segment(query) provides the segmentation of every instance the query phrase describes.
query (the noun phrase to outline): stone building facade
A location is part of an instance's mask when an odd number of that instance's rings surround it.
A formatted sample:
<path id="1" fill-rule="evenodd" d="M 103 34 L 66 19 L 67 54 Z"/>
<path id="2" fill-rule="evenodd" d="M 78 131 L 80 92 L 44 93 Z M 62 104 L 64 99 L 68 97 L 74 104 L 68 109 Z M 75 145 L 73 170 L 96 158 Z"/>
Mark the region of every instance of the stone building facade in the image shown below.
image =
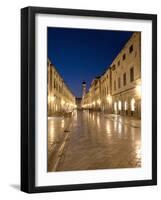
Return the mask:
<path id="1" fill-rule="evenodd" d="M 50 116 L 56 114 L 70 112 L 76 107 L 75 97 L 64 82 L 62 78 L 54 66 L 50 61 L 49 58 L 47 62 L 48 78 L 48 116 Z"/>
<path id="2" fill-rule="evenodd" d="M 103 111 L 107 113 L 111 113 L 129 116 L 141 117 L 141 32 L 134 32 L 129 40 L 122 49 L 113 61 L 110 66 L 108 66 L 106 71 L 101 76 L 94 79 L 91 84 L 89 90 L 83 98 L 82 101 L 82 107 L 86 109 L 99 110 Z"/>

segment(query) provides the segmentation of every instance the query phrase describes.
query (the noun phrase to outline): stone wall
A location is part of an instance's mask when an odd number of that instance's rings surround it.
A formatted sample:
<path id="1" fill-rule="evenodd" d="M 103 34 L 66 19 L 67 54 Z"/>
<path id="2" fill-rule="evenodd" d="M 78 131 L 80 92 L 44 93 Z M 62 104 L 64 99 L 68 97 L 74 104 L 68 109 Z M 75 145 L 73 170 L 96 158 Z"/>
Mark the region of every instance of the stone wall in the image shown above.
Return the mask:
<path id="1" fill-rule="evenodd" d="M 72 111 L 76 106 L 75 97 L 64 82 L 64 81 L 54 66 L 50 61 L 48 58 L 47 68 L 48 72 L 48 115 L 53 115 L 57 113 L 61 113 L 68 112 Z"/>

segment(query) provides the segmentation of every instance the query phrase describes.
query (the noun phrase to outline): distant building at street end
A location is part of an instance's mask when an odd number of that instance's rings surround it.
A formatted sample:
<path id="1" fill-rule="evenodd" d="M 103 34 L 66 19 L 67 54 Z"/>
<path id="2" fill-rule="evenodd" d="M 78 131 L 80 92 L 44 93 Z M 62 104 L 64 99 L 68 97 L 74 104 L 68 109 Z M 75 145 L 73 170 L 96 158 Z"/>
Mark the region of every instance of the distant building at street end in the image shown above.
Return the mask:
<path id="1" fill-rule="evenodd" d="M 82 109 L 81 104 L 82 98 L 76 98 L 76 102 L 77 110 L 81 110 Z"/>
<path id="2" fill-rule="evenodd" d="M 100 77 L 96 77 L 92 82 L 88 92 L 82 96 L 82 108 L 87 109 L 95 110 L 99 110 L 108 113 L 120 114 L 121 115 L 128 116 L 141 117 L 141 32 L 134 32 L 129 40 L 122 49 L 113 61 L 111 65 L 107 67 L 107 70 Z"/>

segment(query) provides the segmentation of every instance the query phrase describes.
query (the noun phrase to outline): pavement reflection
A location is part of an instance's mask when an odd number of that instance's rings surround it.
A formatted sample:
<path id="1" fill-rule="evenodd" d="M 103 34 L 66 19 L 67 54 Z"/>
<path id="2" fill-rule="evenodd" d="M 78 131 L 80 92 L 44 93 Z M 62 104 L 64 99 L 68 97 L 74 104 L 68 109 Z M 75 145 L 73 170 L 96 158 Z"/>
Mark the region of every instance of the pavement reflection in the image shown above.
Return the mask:
<path id="1" fill-rule="evenodd" d="M 130 168 L 141 167 L 141 135 L 140 120 L 134 121 L 136 120 L 131 121 L 127 119 L 110 115 L 105 115 L 98 112 L 80 111 L 75 111 L 70 129 L 70 138 L 63 153 L 63 157 L 60 161 L 56 171 L 86 170 L 98 169 L 121 168 Z M 48 122 L 48 155 L 52 152 L 54 156 L 54 152 L 51 147 L 49 151 L 49 146 L 52 147 L 51 143 L 52 144 L 57 141 L 61 142 L 64 137 L 64 129 L 68 123 L 66 119 L 49 119 Z M 48 162 L 52 162 L 49 159 Z"/>

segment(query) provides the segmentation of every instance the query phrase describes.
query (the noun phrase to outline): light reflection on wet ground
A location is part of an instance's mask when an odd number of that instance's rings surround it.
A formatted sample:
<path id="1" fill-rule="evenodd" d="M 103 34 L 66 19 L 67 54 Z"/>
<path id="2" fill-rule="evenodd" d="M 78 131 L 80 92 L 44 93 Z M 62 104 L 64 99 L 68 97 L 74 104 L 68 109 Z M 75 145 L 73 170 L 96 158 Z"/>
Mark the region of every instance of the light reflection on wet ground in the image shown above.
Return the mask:
<path id="1" fill-rule="evenodd" d="M 132 122 L 127 119 L 125 120 L 120 117 L 116 118 L 109 115 L 106 116 L 100 113 L 95 112 L 83 111 L 79 111 L 75 113 L 70 131 L 70 138 L 67 144 L 60 162 L 56 171 L 57 171 L 99 169 L 118 168 L 126 168 L 141 167 L 141 137 L 140 132 L 141 130 L 139 126 L 140 123 L 139 120 L 136 122 Z M 67 123 L 67 119 L 52 119 L 48 121 L 48 128 L 49 132 L 48 143 L 48 148 L 50 145 L 50 152 L 48 149 L 48 153 L 52 152 L 52 143 L 63 140 L 65 134 L 63 130 Z"/>
<path id="2" fill-rule="evenodd" d="M 66 118 L 65 119 L 62 117 L 52 117 L 48 119 L 48 158 L 52 152 L 52 147 L 56 144 L 61 143 L 61 142 L 64 138 L 65 134 L 64 130 L 68 123 L 68 120 L 70 119 Z"/>

